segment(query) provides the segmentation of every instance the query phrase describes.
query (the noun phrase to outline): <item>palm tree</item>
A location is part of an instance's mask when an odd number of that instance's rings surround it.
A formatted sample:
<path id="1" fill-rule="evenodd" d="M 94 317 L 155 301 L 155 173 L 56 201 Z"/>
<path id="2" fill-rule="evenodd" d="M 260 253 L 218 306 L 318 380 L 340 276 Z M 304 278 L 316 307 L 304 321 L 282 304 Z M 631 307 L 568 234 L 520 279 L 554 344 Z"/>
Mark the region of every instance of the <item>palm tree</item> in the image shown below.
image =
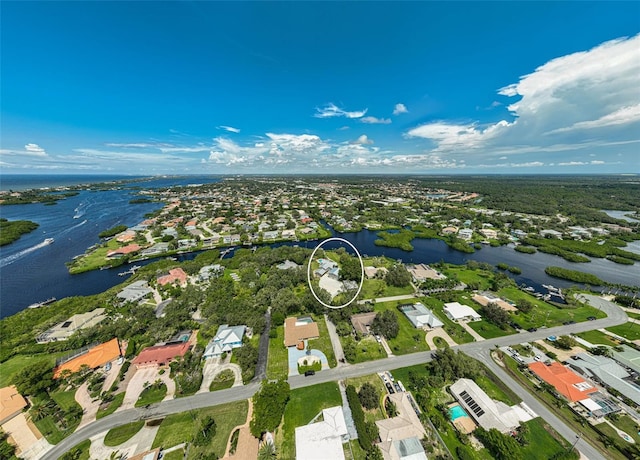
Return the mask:
<path id="1" fill-rule="evenodd" d="M 274 445 L 271 443 L 267 442 L 263 444 L 258 453 L 258 460 L 273 460 L 276 458 L 276 454 Z"/>

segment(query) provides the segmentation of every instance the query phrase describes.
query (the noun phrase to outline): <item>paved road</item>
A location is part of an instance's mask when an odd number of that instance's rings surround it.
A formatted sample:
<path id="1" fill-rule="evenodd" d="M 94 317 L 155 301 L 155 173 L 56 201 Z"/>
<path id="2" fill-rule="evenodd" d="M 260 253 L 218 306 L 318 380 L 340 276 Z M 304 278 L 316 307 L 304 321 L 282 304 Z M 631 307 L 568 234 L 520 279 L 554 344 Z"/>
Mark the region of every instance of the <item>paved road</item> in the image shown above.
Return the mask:
<path id="1" fill-rule="evenodd" d="M 627 319 L 626 313 L 616 305 L 612 303 L 595 296 L 585 295 L 584 299 L 607 314 L 607 318 L 540 330 L 532 333 L 528 332 L 452 347 L 481 360 L 528 404 L 530 408 L 540 415 L 557 431 L 571 443 L 575 441 L 577 434 L 516 382 L 488 356 L 493 348 L 540 340 L 550 335 L 563 335 L 623 324 Z M 259 383 L 253 382 L 245 386 L 166 401 L 153 405 L 148 409 L 136 408 L 114 413 L 80 429 L 62 441 L 41 458 L 54 460 L 80 442 L 103 431 L 137 420 L 159 418 L 172 414 L 250 398 L 259 388 Z M 293 376 L 288 379 L 292 389 L 304 387 L 320 383 L 367 375 L 383 370 L 392 370 L 408 366 L 425 363 L 431 360 L 433 352 L 429 351 L 393 357 L 325 370 L 311 377 Z M 603 456 L 582 438 L 576 446 L 591 460 L 606 460 Z"/>

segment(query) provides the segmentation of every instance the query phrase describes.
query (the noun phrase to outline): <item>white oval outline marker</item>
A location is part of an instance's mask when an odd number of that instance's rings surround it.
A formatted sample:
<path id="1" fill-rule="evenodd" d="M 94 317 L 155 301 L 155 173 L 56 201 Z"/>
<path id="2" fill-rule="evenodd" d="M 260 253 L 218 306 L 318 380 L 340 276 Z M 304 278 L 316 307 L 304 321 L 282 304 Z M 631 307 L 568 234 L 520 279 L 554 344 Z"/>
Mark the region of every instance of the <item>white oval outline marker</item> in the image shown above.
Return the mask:
<path id="1" fill-rule="evenodd" d="M 331 237 L 319 243 L 313 251 L 309 260 L 307 274 L 308 283 L 311 293 L 318 302 L 324 306 L 331 309 L 341 309 L 351 304 L 355 300 L 356 300 L 363 286 L 364 278 L 364 265 L 362 257 L 355 246 L 350 242 L 345 239 L 338 237 Z M 361 268 L 361 279 L 359 287 L 353 298 L 348 302 L 339 306 L 334 306 L 324 303 L 315 293 L 311 283 L 310 272 L 311 274 L 311 263 L 317 251 L 326 243 L 331 241 L 339 241 L 348 244 L 355 252 L 360 262 Z"/>

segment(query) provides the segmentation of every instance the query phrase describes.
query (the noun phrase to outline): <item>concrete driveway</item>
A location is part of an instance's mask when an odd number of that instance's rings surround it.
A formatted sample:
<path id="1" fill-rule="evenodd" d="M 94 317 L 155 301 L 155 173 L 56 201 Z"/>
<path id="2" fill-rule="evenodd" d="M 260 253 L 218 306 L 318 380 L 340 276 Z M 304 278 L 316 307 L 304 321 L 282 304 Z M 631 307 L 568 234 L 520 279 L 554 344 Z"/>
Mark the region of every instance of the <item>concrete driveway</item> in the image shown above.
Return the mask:
<path id="1" fill-rule="evenodd" d="M 165 369 L 164 373 L 160 376 L 158 367 L 153 366 L 151 367 L 139 368 L 129 381 L 122 406 L 117 410 L 123 410 L 133 408 L 144 388 L 144 384 L 147 382 L 152 385 L 156 380 L 161 379 L 167 386 L 167 394 L 164 400 L 173 399 L 173 395 L 175 394 L 175 383 L 169 376 L 169 369 Z"/>
<path id="2" fill-rule="evenodd" d="M 107 433 L 106 431 L 90 438 L 91 442 L 90 449 L 90 457 L 98 459 L 109 459 L 112 452 L 118 452 L 124 455 L 124 458 L 129 458 L 137 454 L 150 450 L 160 426 L 151 427 L 145 426 L 129 440 L 115 447 L 109 447 L 104 444 L 104 439 Z"/>
<path id="3" fill-rule="evenodd" d="M 344 363 L 340 360 L 344 360 L 344 354 L 343 349 L 336 330 L 336 326 L 331 322 L 325 313 L 324 318 L 326 323 L 332 346 L 337 362 L 337 367 L 341 366 L 346 365 L 346 361 Z"/>
<path id="4" fill-rule="evenodd" d="M 449 335 L 444 329 L 440 327 L 429 331 L 426 333 L 425 338 L 427 345 L 433 350 L 439 348 L 435 344 L 433 339 L 436 337 L 440 337 L 451 347 L 458 345 Z"/>
<path id="5" fill-rule="evenodd" d="M 225 370 L 231 370 L 234 374 L 235 379 L 233 386 L 234 387 L 243 385 L 241 373 L 241 369 L 237 364 L 227 363 L 221 363 L 217 357 L 206 361 L 203 371 L 203 380 L 200 388 L 197 393 L 209 392 L 209 388 L 216 376 Z"/>
<path id="6" fill-rule="evenodd" d="M 96 420 L 96 415 L 100 405 L 100 399 L 96 398 L 94 401 L 91 397 L 88 391 L 88 382 L 84 382 L 77 390 L 74 396 L 75 400 L 83 408 L 83 415 L 80 423 L 77 429 L 78 429 Z"/>

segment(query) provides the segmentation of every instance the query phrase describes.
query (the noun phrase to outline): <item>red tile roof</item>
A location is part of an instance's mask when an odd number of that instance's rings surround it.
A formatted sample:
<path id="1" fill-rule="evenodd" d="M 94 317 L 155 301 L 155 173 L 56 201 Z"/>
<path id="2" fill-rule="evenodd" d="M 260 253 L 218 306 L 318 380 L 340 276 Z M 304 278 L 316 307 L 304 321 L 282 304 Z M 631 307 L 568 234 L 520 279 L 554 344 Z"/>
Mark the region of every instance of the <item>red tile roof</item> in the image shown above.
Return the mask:
<path id="1" fill-rule="evenodd" d="M 109 257 L 116 254 L 128 254 L 130 253 L 139 251 L 141 248 L 139 245 L 134 243 L 115 250 L 111 251 L 107 253 L 107 257 Z"/>
<path id="2" fill-rule="evenodd" d="M 167 284 L 171 284 L 177 281 L 182 285 L 186 283 L 187 279 L 187 275 L 182 268 L 176 268 L 169 270 L 169 275 L 165 275 L 158 278 L 157 279 L 158 284 L 163 286 Z"/>
<path id="3" fill-rule="evenodd" d="M 557 391 L 569 400 L 573 402 L 579 401 L 585 399 L 589 393 L 597 392 L 597 388 L 591 385 L 582 378 L 558 362 L 553 362 L 550 366 L 540 362 L 529 363 L 529 369 L 541 379 L 554 386 Z"/>
<path id="4" fill-rule="evenodd" d="M 131 362 L 137 365 L 164 365 L 169 363 L 173 359 L 178 356 L 183 356 L 189 349 L 191 345 L 188 341 L 183 343 L 178 343 L 148 347 L 146 348 L 135 358 Z"/>
<path id="5" fill-rule="evenodd" d="M 57 379 L 63 371 L 67 369 L 73 373 L 79 371 L 81 366 L 85 364 L 89 366 L 89 368 L 94 369 L 118 358 L 121 354 L 121 350 L 117 339 L 115 338 L 110 341 L 104 343 L 90 349 L 85 353 L 62 364 L 54 370 L 54 378 Z"/>

